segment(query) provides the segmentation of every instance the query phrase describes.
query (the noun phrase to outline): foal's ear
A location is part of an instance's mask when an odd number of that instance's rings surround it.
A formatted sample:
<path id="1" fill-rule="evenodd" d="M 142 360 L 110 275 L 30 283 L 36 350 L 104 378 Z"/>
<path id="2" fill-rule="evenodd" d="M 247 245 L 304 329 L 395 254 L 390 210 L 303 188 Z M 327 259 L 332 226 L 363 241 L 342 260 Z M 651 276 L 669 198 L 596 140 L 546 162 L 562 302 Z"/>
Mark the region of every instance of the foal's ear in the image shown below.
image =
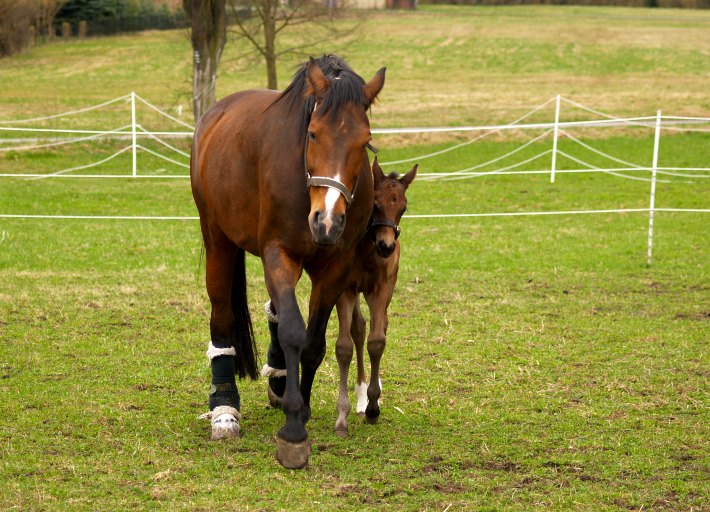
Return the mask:
<path id="1" fill-rule="evenodd" d="M 378 162 L 377 156 L 375 158 L 372 165 L 372 169 L 375 187 L 376 188 L 381 181 L 385 179 L 385 175 Z"/>
<path id="2" fill-rule="evenodd" d="M 418 168 L 418 164 L 412 168 L 409 172 L 399 179 L 399 181 L 404 187 L 406 191 L 408 187 L 413 181 L 415 179 Z"/>
<path id="3" fill-rule="evenodd" d="M 330 86 L 330 81 L 325 76 L 313 57 L 310 57 L 306 70 L 307 81 L 308 83 L 308 88 L 306 92 L 306 96 L 315 96 L 316 100 L 321 99 Z"/>
<path id="4" fill-rule="evenodd" d="M 386 68 L 384 67 L 379 70 L 371 80 L 365 84 L 364 88 L 364 92 L 368 105 L 372 104 L 381 90 L 384 85 Z"/>

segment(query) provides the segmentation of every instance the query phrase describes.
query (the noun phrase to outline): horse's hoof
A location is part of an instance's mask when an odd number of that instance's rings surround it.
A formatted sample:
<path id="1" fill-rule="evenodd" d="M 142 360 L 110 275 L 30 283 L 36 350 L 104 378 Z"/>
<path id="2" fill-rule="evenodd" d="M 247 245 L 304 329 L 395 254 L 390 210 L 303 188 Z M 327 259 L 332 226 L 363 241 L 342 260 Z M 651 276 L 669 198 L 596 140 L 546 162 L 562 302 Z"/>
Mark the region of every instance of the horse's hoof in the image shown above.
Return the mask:
<path id="1" fill-rule="evenodd" d="M 346 438 L 350 435 L 349 434 L 347 427 L 345 428 L 337 428 L 335 429 L 335 433 L 338 437 L 342 438 Z"/>
<path id="2" fill-rule="evenodd" d="M 240 414 L 235 408 L 223 406 L 215 408 L 211 413 L 211 424 L 212 428 L 211 435 L 211 440 L 216 441 L 220 440 L 240 437 Z"/>
<path id="3" fill-rule="evenodd" d="M 373 425 L 378 423 L 379 416 L 371 417 L 367 415 L 365 415 L 365 419 L 366 423 L 371 424 Z"/>
<path id="4" fill-rule="evenodd" d="M 270 386 L 267 386 L 267 393 L 270 404 L 272 408 L 278 409 L 282 409 L 282 397 L 278 396 L 271 388 Z"/>
<path id="5" fill-rule="evenodd" d="M 307 465 L 311 451 L 311 446 L 309 440 L 307 439 L 301 442 L 293 443 L 284 440 L 277 436 L 277 448 L 276 457 L 280 464 L 288 469 L 302 469 Z"/>

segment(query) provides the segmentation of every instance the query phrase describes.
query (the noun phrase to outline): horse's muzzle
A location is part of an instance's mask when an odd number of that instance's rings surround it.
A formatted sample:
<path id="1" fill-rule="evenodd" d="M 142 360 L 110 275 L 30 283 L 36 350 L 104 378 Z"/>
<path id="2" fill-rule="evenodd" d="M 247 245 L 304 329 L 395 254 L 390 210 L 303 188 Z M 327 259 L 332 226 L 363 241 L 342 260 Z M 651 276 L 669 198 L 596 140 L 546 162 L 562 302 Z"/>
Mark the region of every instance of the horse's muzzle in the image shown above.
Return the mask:
<path id="1" fill-rule="evenodd" d="M 314 243 L 327 246 L 333 245 L 338 242 L 345 228 L 345 214 L 328 215 L 321 210 L 317 210 L 310 215 L 309 224 Z"/>

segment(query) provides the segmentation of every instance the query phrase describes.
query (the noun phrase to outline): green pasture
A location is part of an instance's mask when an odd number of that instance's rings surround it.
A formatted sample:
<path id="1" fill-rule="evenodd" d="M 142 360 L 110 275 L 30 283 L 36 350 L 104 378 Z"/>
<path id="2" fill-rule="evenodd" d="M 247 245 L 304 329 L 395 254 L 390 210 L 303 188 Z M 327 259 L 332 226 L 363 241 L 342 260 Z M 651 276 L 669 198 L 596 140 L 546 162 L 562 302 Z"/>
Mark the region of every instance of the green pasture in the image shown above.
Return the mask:
<path id="1" fill-rule="evenodd" d="M 654 223 L 654 264 L 646 266 L 648 213 L 454 218 L 416 218 L 426 214 L 539 212 L 648 208 L 650 187 L 647 172 L 603 173 L 559 173 L 553 185 L 548 174 L 487 175 L 454 181 L 417 179 L 408 192 L 410 216 L 402 221 L 402 260 L 383 363 L 382 419 L 374 426 L 351 414 L 349 439 L 334 435 L 338 374 L 333 347 L 337 321 L 329 325 L 329 352 L 316 378 L 309 429 L 314 452 L 305 471 L 287 471 L 276 462 L 274 438 L 284 414 L 268 407 L 265 381 L 242 381 L 242 440 L 210 443 L 209 423 L 196 418 L 205 411 L 210 377 L 206 357 L 209 314 L 197 221 L 0 218 L 0 507 L 4 510 L 597 510 L 707 510 L 710 491 L 710 356 L 710 236 L 707 213 L 658 212 Z M 414 13 L 369 13 L 354 39 L 338 50 L 365 76 L 387 64 L 388 78 L 380 103 L 373 108 L 373 127 L 508 123 L 559 93 L 600 110 L 619 115 L 709 115 L 710 13 L 703 11 L 520 6 L 488 8 L 426 7 Z M 49 115 L 98 103 L 134 90 L 156 105 L 189 123 L 189 45 L 184 32 L 151 32 L 41 47 L 0 62 L 0 120 Z M 195 217 L 187 178 L 35 179 L 0 177 L 0 214 Z M 542 132 L 497 134 L 436 157 L 422 157 L 474 136 L 376 136 L 382 162 L 416 157 L 422 173 L 458 171 L 501 156 Z M 0 173 L 49 173 L 98 161 L 129 145 L 131 140 L 104 140 L 32 151 L 0 152 Z M 619 127 L 569 131 L 596 149 L 637 165 L 651 165 L 653 129 Z M 709 167 L 710 134 L 663 130 L 658 164 L 663 167 Z M 710 180 L 659 174 L 656 207 L 710 209 Z M 237 45 L 229 45 L 219 83 L 220 94 L 263 84 L 262 69 L 240 57 Z M 269 341 L 262 306 L 267 299 L 259 260 L 248 257 L 250 307 L 262 359 Z M 44 127 L 115 128 L 131 122 L 123 103 Z M 140 151 L 140 175 L 184 175 L 186 170 Z M 563 137 L 558 148 L 595 166 L 619 166 Z M 81 174 L 131 174 L 131 155 L 127 153 Z M 550 136 L 521 151 L 512 162 L 525 160 L 551 148 Z M 145 110 L 139 122 L 151 129 L 180 129 Z M 515 170 L 549 170 L 549 155 Z M 301 55 L 280 67 L 282 86 Z M 531 119 L 548 122 L 555 113 L 550 104 Z M 567 119 L 587 119 L 589 114 L 566 107 Z M 170 155 L 158 142 L 140 139 L 145 147 Z M 298 293 L 305 308 L 309 283 L 305 277 Z M 578 164 L 560 157 L 558 169 L 579 169 Z M 180 150 L 187 150 L 187 139 L 169 139 Z M 477 169 L 491 173 L 508 160 Z M 384 168 L 405 172 L 414 162 Z M 2 139 L 34 135 L 0 133 Z"/>

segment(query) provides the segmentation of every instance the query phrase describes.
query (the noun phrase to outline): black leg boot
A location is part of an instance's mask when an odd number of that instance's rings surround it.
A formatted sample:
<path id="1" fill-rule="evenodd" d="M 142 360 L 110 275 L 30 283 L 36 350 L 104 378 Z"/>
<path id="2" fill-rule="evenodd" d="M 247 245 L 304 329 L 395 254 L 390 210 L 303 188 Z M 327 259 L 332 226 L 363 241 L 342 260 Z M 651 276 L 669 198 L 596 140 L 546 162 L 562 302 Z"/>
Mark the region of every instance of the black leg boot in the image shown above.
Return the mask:
<path id="1" fill-rule="evenodd" d="M 207 354 L 211 364 L 212 376 L 209 398 L 209 406 L 210 412 L 208 416 L 212 424 L 212 431 L 211 438 L 215 440 L 238 437 L 240 433 L 240 398 L 235 377 L 235 351 L 234 347 L 218 348 L 210 343 Z"/>
<path id="2" fill-rule="evenodd" d="M 262 376 L 269 377 L 268 397 L 272 407 L 277 408 L 281 408 L 281 400 L 285 391 L 286 381 L 286 370 L 285 357 L 278 340 L 278 317 L 270 301 L 266 303 L 265 308 L 268 318 L 268 323 L 271 340 L 267 356 L 267 363 L 262 370 Z"/>

